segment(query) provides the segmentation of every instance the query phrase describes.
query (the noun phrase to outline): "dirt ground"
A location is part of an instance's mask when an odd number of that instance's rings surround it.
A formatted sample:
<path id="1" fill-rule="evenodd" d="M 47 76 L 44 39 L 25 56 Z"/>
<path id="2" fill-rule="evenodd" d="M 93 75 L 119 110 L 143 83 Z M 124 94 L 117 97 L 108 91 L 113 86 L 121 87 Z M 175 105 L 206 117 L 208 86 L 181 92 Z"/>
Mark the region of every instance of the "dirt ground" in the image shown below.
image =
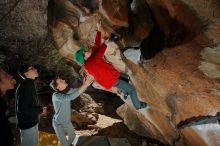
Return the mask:
<path id="1" fill-rule="evenodd" d="M 149 145 L 155 146 L 159 146 L 160 144 L 159 145 L 154 142 L 148 140 L 150 139 L 147 139 L 138 135 L 131 131 L 124 125 L 122 120 L 113 118 L 103 115 L 99 115 L 99 119 L 96 125 L 94 125 L 90 127 L 92 129 L 87 129 L 79 130 L 81 129 L 76 129 L 76 134 L 80 136 L 107 136 L 113 138 L 127 138 L 127 139 L 132 146 L 151 146 Z M 39 134 L 39 146 L 60 146 L 60 145 L 55 134 L 53 133 L 46 132 L 40 131 Z M 15 128 L 15 124 L 11 124 L 15 138 L 15 142 L 14 146 L 18 146 L 19 142 L 19 130 Z"/>

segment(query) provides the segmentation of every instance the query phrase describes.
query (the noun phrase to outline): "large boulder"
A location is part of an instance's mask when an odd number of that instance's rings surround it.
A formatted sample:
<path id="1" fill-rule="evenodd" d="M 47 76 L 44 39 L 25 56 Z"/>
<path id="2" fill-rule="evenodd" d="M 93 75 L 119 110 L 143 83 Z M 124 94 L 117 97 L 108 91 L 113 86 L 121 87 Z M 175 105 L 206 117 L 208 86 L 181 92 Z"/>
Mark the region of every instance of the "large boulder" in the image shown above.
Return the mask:
<path id="1" fill-rule="evenodd" d="M 118 113 L 123 119 L 128 128 L 143 136 L 150 137 L 171 145 L 179 144 L 182 145 L 197 145 L 196 140 L 189 143 L 190 139 L 196 139 L 187 128 L 192 129 L 190 124 L 195 122 L 198 126 L 200 123 L 195 121 L 195 118 L 208 118 L 211 116 L 216 116 L 220 109 L 219 90 L 220 86 L 219 81 L 219 33 L 219 5 L 214 6 L 217 1 L 213 0 L 208 2 L 205 0 L 200 1 L 184 0 L 173 1 L 167 0 L 162 1 L 158 0 L 154 0 L 138 1 L 134 0 L 131 4 L 131 9 L 137 21 L 131 35 L 124 32 L 129 31 L 126 23 L 132 23 L 127 18 L 125 1 L 118 2 L 117 9 L 119 13 L 110 13 L 113 6 L 109 1 L 100 1 L 99 10 L 88 16 L 85 22 L 74 25 L 75 21 L 69 21 L 67 16 L 65 21 L 61 19 L 55 21 L 52 26 L 53 33 L 52 34 L 55 41 L 60 52 L 66 59 L 74 61 L 73 56 L 78 49 L 79 44 L 84 43 L 90 45 L 93 43 L 96 27 L 96 23 L 101 19 L 106 28 L 112 27 L 113 32 L 118 30 L 118 28 L 122 28 L 121 42 L 123 47 L 126 46 L 126 38 L 129 38 L 130 46 L 138 46 L 143 39 L 148 36 L 152 26 L 152 22 L 159 27 L 165 35 L 165 48 L 156 54 L 154 58 L 143 61 L 143 64 L 134 64 L 131 60 L 123 59 L 130 68 L 132 72 L 131 81 L 138 93 L 139 99 L 146 102 L 151 106 L 142 113 L 134 109 L 132 104 L 127 103 L 124 106 L 118 109 Z M 141 12 L 146 13 L 147 18 L 152 18 L 152 20 L 147 20 L 144 14 L 141 15 L 135 8 L 140 8 Z M 206 138 L 206 134 L 199 136 L 202 144 Z M 153 15 L 150 17 L 149 11 L 143 8 L 150 8 Z M 218 129 L 211 128 L 210 131 L 218 132 Z M 142 32 L 138 25 L 142 26 L 145 28 Z M 186 129 L 180 129 L 184 124 Z M 214 140 L 209 143 L 215 143 L 215 138 Z M 208 129 L 204 129 L 205 134 Z M 143 19 L 138 16 L 142 15 Z"/>

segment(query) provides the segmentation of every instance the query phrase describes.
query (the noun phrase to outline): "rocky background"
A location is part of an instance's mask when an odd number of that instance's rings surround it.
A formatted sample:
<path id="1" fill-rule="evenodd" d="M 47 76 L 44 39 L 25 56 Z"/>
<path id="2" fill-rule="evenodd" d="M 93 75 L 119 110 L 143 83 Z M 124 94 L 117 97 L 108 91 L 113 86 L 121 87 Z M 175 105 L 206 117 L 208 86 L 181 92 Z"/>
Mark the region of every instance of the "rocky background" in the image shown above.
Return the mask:
<path id="1" fill-rule="evenodd" d="M 96 24 L 100 19 L 103 23 L 105 29 L 119 36 L 116 41 L 122 53 L 127 47 L 140 47 L 142 55 L 144 59 L 140 64 L 135 64 L 122 56 L 123 62 L 131 69 L 133 73 L 131 77 L 132 84 L 136 87 L 139 97 L 150 105 L 150 109 L 147 109 L 144 114 L 140 113 L 134 109 L 127 100 L 125 105 L 119 98 L 114 95 L 98 90 L 91 88 L 83 95 L 73 103 L 73 107 L 78 112 L 73 112 L 73 121 L 78 129 L 88 129 L 98 131 L 104 135 L 117 136 L 108 130 L 104 131 L 96 124 L 104 114 L 110 116 L 117 108 L 117 113 L 129 129 L 139 135 L 126 135 L 122 137 L 149 138 L 147 142 L 156 140 L 155 145 L 167 145 L 188 146 L 197 145 L 201 146 L 210 145 L 220 145 L 219 139 L 220 133 L 219 119 L 220 103 L 220 59 L 220 4 L 219 0 L 162 0 L 74 0 L 52 0 L 46 1 L 40 0 L 36 1 L 24 0 L 3 0 L 0 4 L 0 40 L 1 54 L 0 58 L 2 66 L 8 69 L 16 78 L 16 71 L 18 66 L 23 63 L 35 63 L 41 70 L 41 77 L 38 81 L 39 93 L 42 103 L 52 108 L 50 98 L 52 92 L 47 85 L 56 72 L 65 77 L 74 87 L 80 85 L 81 79 L 78 73 L 80 66 L 76 64 L 73 58 L 74 53 L 78 50 L 81 43 L 86 43 L 89 47 L 93 42 L 96 29 Z M 88 18 L 83 22 L 79 22 L 79 10 Z M 47 132 L 53 132 L 46 128 L 47 126 L 43 125 L 41 129 Z M 140 145 L 142 140 L 137 140 L 134 145 Z M 49 123 L 49 118 L 45 120 L 45 124 Z M 52 109 L 48 116 L 52 115 Z M 124 131 L 118 127 L 119 131 Z"/>

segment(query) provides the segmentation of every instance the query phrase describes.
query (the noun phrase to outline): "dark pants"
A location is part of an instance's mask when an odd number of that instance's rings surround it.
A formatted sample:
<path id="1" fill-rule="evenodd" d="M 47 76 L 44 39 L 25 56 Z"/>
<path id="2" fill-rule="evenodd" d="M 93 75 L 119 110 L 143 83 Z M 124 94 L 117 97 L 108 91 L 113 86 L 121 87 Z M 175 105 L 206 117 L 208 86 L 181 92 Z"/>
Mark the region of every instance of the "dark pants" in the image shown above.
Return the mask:
<path id="1" fill-rule="evenodd" d="M 138 98 L 137 95 L 136 90 L 132 85 L 125 81 L 120 79 L 118 79 L 115 84 L 114 87 L 116 87 L 122 90 L 122 92 L 127 93 L 130 95 L 131 100 L 133 104 L 136 109 L 140 109 L 141 107 L 141 103 Z"/>

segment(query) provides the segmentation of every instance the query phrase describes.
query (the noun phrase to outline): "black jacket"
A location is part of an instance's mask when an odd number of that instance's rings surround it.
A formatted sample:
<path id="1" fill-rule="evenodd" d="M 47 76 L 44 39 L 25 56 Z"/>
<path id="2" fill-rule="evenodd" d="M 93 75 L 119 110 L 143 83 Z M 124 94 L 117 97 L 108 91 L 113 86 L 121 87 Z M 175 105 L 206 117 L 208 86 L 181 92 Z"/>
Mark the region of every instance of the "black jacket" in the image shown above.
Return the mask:
<path id="1" fill-rule="evenodd" d="M 37 95 L 35 87 L 34 80 L 30 79 L 26 79 L 17 87 L 16 94 L 16 105 L 17 123 L 17 127 L 21 129 L 27 129 L 32 127 L 39 123 L 39 115 L 42 111 L 42 106 L 39 106 Z"/>

